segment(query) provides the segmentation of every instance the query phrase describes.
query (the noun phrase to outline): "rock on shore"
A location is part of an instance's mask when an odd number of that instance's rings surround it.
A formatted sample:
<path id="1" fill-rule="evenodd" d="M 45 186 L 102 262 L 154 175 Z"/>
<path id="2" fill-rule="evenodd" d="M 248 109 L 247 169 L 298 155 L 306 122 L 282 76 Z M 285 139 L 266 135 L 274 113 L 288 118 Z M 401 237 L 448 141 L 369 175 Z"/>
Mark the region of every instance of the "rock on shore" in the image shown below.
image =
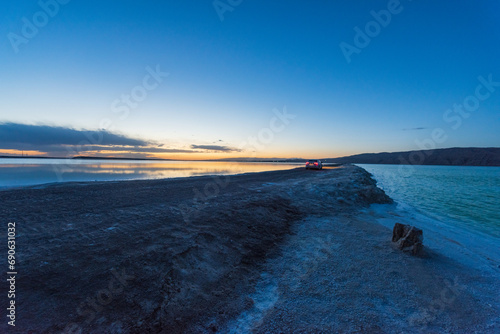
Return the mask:
<path id="1" fill-rule="evenodd" d="M 413 255 L 417 255 L 421 254 L 423 246 L 423 234 L 422 230 L 413 226 L 405 224 L 397 223 L 394 226 L 393 231 L 392 242 L 397 243 L 399 249 L 406 251 L 410 251 Z"/>

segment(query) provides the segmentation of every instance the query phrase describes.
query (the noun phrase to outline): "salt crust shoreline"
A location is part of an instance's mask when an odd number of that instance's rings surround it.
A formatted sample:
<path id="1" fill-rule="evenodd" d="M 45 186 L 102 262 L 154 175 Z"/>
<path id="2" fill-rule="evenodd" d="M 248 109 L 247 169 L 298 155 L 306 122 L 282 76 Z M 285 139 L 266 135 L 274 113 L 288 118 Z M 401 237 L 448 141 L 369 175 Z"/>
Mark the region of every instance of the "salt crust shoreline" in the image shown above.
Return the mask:
<path id="1" fill-rule="evenodd" d="M 18 225 L 18 261 L 20 270 L 17 325 L 13 332 L 57 333 L 77 329 L 91 333 L 130 333 L 297 332 L 313 333 L 326 332 L 495 332 L 500 329 L 498 246 L 480 236 L 467 235 L 445 226 L 439 226 L 391 202 L 364 170 L 353 165 L 319 171 L 292 170 L 228 176 L 146 181 L 128 181 L 62 184 L 0 191 L 1 221 L 16 221 Z M 395 221 L 418 225 L 424 229 L 425 256 L 420 258 L 403 253 L 391 246 L 391 226 Z M 107 299 L 103 291 L 110 291 L 110 282 L 117 283 L 116 272 L 125 275 L 125 284 Z M 218 189 L 216 196 L 195 197 L 206 188 Z"/>

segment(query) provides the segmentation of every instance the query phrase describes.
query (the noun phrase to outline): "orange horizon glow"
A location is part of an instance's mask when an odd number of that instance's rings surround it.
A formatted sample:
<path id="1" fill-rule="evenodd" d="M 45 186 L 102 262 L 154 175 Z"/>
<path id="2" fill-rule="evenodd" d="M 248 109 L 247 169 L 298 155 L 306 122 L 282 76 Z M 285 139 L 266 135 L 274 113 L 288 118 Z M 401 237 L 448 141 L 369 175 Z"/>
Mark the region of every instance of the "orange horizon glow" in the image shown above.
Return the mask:
<path id="1" fill-rule="evenodd" d="M 26 150 L 8 149 L 0 149 L 0 154 L 7 154 L 17 156 L 29 155 L 34 156 L 39 156 L 41 155 L 46 156 L 47 154 L 47 152 L 38 151 L 34 150 Z"/>
<path id="2" fill-rule="evenodd" d="M 245 154 L 245 152 L 209 152 L 187 153 L 160 153 L 136 152 L 130 151 L 126 152 L 122 151 L 85 151 L 78 155 L 81 156 L 97 158 L 106 158 L 145 159 L 161 159 L 185 161 L 191 161 L 214 160 L 229 158 L 243 158 L 266 159 L 299 159 L 322 158 L 334 158 L 349 155 L 349 153 L 339 154 L 338 153 L 318 156 L 317 152 L 310 152 L 302 154 L 294 154 L 290 152 L 271 153 L 267 152 L 257 153 L 254 152 Z M 32 150 L 0 149 L 0 156 L 1 154 L 19 157 L 24 155 L 25 156 L 37 157 L 72 158 L 76 156 L 72 155 L 51 155 L 47 152 Z"/>
<path id="3" fill-rule="evenodd" d="M 89 156 L 98 158 L 101 157 L 124 158 L 156 159 L 186 160 L 185 161 L 191 160 L 195 161 L 202 160 L 214 160 L 228 158 L 254 158 L 258 159 L 262 158 L 269 159 L 273 158 L 280 159 L 288 159 L 288 157 L 270 154 L 254 155 L 256 154 L 244 154 L 240 152 L 236 153 L 186 153 L 155 153 L 147 154 L 149 153 L 140 154 L 133 152 L 118 152 L 106 151 L 105 153 L 89 151 L 80 155 L 85 156 Z M 294 156 L 293 158 L 302 158 Z"/>

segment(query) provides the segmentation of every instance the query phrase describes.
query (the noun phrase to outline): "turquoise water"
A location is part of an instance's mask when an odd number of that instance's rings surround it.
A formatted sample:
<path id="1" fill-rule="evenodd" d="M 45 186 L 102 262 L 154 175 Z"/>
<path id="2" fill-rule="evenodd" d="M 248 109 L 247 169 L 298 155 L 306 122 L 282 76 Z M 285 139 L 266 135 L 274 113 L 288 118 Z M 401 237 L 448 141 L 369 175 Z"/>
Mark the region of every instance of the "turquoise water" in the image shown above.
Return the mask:
<path id="1" fill-rule="evenodd" d="M 168 178 L 208 175 L 223 175 L 278 170 L 296 168 L 298 164 L 274 163 L 248 163 L 226 162 L 182 161 L 121 160 L 38 159 L 10 159 L 0 158 L 0 188 L 5 188 L 36 185 L 49 183 L 79 181 L 107 181 Z"/>
<path id="2" fill-rule="evenodd" d="M 378 165 L 358 164 L 372 174 L 377 181 L 378 186 L 397 202 L 411 207 L 426 215 L 443 222 L 476 231 L 480 231 L 496 237 L 500 238 L 500 167 L 445 166 L 415 166 L 393 165 Z"/>

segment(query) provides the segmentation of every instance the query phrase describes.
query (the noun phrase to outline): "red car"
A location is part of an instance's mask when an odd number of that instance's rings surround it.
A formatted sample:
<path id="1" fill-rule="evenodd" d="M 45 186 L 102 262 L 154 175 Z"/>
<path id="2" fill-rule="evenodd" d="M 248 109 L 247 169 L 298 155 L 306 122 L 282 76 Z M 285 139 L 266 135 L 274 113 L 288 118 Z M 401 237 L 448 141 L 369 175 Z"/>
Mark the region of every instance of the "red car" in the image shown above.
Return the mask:
<path id="1" fill-rule="evenodd" d="M 322 168 L 322 164 L 320 160 L 308 160 L 306 163 L 306 169 L 316 169 L 321 170 Z"/>

